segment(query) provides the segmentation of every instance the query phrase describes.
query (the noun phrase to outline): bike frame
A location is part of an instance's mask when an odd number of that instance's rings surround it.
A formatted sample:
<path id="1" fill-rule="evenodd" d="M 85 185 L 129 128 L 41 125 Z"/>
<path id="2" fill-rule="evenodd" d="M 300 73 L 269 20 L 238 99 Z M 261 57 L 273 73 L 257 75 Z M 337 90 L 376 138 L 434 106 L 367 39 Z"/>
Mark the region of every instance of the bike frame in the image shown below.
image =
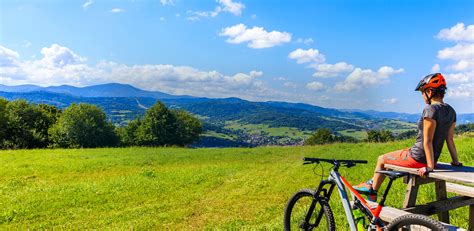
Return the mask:
<path id="1" fill-rule="evenodd" d="M 383 195 L 379 204 L 373 209 L 367 202 L 347 181 L 339 174 L 338 169 L 339 166 L 335 166 L 335 168 L 331 170 L 330 174 L 327 180 L 322 180 L 319 185 L 315 195 L 317 197 L 324 197 L 328 202 L 335 186 L 337 187 L 343 206 L 351 231 L 357 231 L 357 229 L 350 202 L 346 189 L 346 186 L 349 190 L 351 195 L 354 202 L 354 206 L 360 209 L 365 216 L 367 216 L 372 228 L 376 229 L 380 229 L 386 227 L 379 217 L 380 213 L 382 209 L 387 195 L 392 183 L 393 179 L 391 177 L 389 183 Z M 322 217 L 324 211 L 320 211 L 316 220 L 316 224 L 319 224 L 320 220 Z M 311 205 L 311 209 L 314 209 L 316 202 L 315 200 Z M 330 185 L 329 190 L 324 187 L 328 184 Z M 307 214 L 308 221 L 311 214 Z"/>

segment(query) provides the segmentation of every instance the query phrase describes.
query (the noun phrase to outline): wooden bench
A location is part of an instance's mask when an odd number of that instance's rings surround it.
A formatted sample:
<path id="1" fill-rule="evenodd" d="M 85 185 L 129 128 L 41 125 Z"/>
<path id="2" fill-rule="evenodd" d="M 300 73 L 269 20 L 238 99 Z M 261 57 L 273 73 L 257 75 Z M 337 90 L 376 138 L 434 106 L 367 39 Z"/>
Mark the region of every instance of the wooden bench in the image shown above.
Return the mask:
<path id="1" fill-rule="evenodd" d="M 392 207 L 384 206 L 380 214 L 380 218 L 385 222 L 389 222 L 388 223 L 392 221 L 396 218 L 403 215 L 410 214 L 412 213 L 403 210 L 394 208 Z M 449 231 L 465 231 L 466 229 L 461 228 L 445 223 L 441 222 L 448 228 Z M 378 204 L 377 203 L 368 201 L 369 205 L 375 208 Z"/>
<path id="2" fill-rule="evenodd" d="M 417 169 L 409 168 L 386 164 L 384 168 L 412 173 L 403 180 L 407 184 L 407 188 L 405 198 L 403 205 L 403 211 L 428 215 L 438 214 L 440 221 L 449 224 L 449 210 L 465 206 L 469 206 L 469 225 L 468 230 L 474 230 L 474 186 L 474 167 L 454 167 L 445 163 L 438 163 L 435 170 L 426 177 L 419 177 L 417 174 Z M 416 205 L 416 199 L 419 186 L 428 183 L 435 183 L 437 201 L 428 203 L 423 205 Z M 447 197 L 447 192 L 451 192 L 459 195 L 449 198 Z"/>

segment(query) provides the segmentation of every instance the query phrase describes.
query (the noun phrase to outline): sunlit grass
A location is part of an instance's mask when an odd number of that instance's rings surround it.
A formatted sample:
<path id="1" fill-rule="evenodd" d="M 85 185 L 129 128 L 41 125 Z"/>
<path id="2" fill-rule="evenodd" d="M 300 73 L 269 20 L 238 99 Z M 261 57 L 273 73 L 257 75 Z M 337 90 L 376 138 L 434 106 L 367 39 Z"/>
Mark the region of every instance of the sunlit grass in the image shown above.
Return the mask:
<path id="1" fill-rule="evenodd" d="M 368 159 L 370 164 L 340 170 L 348 181 L 355 184 L 368 179 L 372 173 L 376 158 L 380 154 L 410 146 L 413 141 L 402 141 L 383 144 L 337 144 L 309 147 L 276 147 L 207 149 L 162 148 L 135 148 L 56 150 L 32 150 L 0 151 L 0 229 L 21 228 L 60 228 L 75 229 L 79 228 L 142 229 L 156 228 L 183 229 L 203 229 L 207 228 L 230 229 L 236 228 L 255 229 L 282 229 L 283 209 L 289 197 L 300 188 L 314 188 L 321 178 L 313 173 L 313 166 L 302 166 L 301 156 L 336 158 Z M 458 138 L 456 141 L 461 161 L 473 165 L 473 138 Z M 401 207 L 406 186 L 397 179 L 388 199 L 389 206 Z M 334 212 L 338 229 L 345 230 L 347 226 L 338 194 L 334 194 L 330 203 Z M 468 220 L 468 209 L 464 208 L 451 212 L 452 223 L 466 228 Z M 419 202 L 426 202 L 435 199 L 434 185 L 423 185 L 420 190 Z M 449 163 L 449 155 L 445 149 L 441 160 Z M 314 172 L 319 173 L 321 168 L 317 167 Z M 324 165 L 327 175 L 329 166 Z"/>

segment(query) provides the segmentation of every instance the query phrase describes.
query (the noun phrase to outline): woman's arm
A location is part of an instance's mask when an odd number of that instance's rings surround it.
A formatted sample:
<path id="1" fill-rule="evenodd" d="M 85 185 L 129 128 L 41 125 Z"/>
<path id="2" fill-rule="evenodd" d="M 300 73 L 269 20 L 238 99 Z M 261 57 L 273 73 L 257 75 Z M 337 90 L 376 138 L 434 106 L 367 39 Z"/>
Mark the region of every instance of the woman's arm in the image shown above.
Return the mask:
<path id="1" fill-rule="evenodd" d="M 458 159 L 456 147 L 454 141 L 455 125 L 456 127 L 455 123 L 453 123 L 450 128 L 446 139 L 446 143 L 450 154 L 452 159 L 452 164 L 456 166 L 458 166 L 460 163 Z"/>
<path id="2" fill-rule="evenodd" d="M 434 169 L 435 165 L 434 161 L 434 158 L 433 139 L 435 130 L 437 125 L 435 119 L 425 118 L 423 120 L 423 145 L 426 157 L 427 163 L 428 168 Z"/>

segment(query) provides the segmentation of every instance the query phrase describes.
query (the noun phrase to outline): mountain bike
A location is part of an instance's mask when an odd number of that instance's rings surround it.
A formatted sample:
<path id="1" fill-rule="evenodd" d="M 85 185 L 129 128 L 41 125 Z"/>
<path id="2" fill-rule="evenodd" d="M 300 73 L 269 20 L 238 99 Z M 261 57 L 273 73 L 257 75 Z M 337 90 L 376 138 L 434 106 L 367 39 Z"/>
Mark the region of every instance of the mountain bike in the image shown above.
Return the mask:
<path id="1" fill-rule="evenodd" d="M 401 216 L 393 220 L 390 224 L 386 225 L 379 216 L 385 203 L 386 198 L 394 180 L 407 175 L 410 173 L 395 171 L 377 171 L 389 177 L 389 182 L 378 205 L 374 207 L 370 206 L 364 198 L 342 177 L 338 171 L 340 167 L 352 168 L 358 164 L 366 164 L 367 160 L 344 160 L 313 158 L 303 158 L 304 164 L 319 164 L 324 161 L 333 165 L 328 178 L 325 180 L 321 180 L 316 190 L 304 189 L 297 192 L 292 196 L 285 207 L 284 216 L 284 230 L 335 230 L 336 225 L 333 214 L 328 202 L 335 187 L 337 187 L 349 225 L 351 231 L 364 230 L 447 230 L 442 223 L 424 215 L 416 214 L 410 214 Z M 360 211 L 361 217 L 355 219 L 353 215 L 353 211 Z M 346 188 L 348 188 L 353 202 L 352 207 L 348 196 Z M 359 219 L 364 219 L 369 224 L 362 224 Z"/>

